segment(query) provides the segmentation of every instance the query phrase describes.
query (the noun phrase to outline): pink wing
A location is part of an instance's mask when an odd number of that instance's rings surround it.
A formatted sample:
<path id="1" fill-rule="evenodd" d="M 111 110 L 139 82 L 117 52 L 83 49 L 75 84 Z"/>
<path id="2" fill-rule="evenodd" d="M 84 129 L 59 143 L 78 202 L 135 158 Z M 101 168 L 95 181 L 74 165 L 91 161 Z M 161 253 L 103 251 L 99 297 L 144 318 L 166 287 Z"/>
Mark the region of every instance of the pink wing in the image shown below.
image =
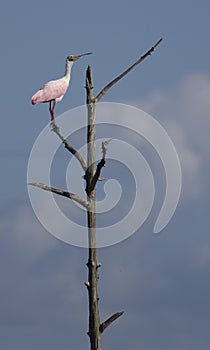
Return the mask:
<path id="1" fill-rule="evenodd" d="M 64 79 L 61 79 L 57 80 L 53 80 L 45 84 L 42 89 L 41 89 L 35 93 L 32 97 L 32 104 L 36 104 L 42 102 L 48 102 L 55 99 L 63 97 L 68 87 L 68 82 Z"/>

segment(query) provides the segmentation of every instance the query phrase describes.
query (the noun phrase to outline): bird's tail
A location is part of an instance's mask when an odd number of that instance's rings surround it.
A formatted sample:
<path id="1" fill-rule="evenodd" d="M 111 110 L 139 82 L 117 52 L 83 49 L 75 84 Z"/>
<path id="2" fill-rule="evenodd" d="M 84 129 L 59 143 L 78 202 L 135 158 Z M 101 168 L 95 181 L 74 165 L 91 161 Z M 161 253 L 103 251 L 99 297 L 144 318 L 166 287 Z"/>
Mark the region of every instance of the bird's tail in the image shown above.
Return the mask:
<path id="1" fill-rule="evenodd" d="M 37 91 L 33 96 L 32 95 L 31 101 L 33 105 L 37 104 L 41 102 L 42 102 L 42 97 L 43 93 L 42 90 Z"/>

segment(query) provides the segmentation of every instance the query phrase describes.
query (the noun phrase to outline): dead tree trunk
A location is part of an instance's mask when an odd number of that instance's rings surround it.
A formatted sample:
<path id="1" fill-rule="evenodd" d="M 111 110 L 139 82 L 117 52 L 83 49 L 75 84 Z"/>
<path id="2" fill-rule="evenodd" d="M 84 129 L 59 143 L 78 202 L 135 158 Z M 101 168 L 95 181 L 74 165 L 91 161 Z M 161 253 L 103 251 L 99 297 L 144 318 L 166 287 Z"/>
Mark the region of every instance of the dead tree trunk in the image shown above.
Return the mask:
<path id="1" fill-rule="evenodd" d="M 91 350 L 101 350 L 101 334 L 111 323 L 123 314 L 123 312 L 118 312 L 113 315 L 107 320 L 100 325 L 100 318 L 98 302 L 99 301 L 98 294 L 98 281 L 99 277 L 98 272 L 99 265 L 97 255 L 96 228 L 96 214 L 95 210 L 96 190 L 95 186 L 100 175 L 100 171 L 105 164 L 105 159 L 106 149 L 104 150 L 102 159 L 97 168 L 98 174 L 96 170 L 96 152 L 95 148 L 96 130 L 96 105 L 99 101 L 110 88 L 132 70 L 136 66 L 144 60 L 147 56 L 151 55 L 157 46 L 162 40 L 161 38 L 150 50 L 126 70 L 104 87 L 98 95 L 94 98 L 92 75 L 91 67 L 89 65 L 86 74 L 86 83 L 87 105 L 88 116 L 87 139 L 87 169 L 85 177 L 86 181 L 86 187 L 87 199 L 89 203 L 89 206 L 87 210 L 89 253 L 87 265 L 88 269 L 88 281 L 86 284 L 88 290 L 89 302 L 89 329 L 88 334 L 90 338 Z M 101 147 L 103 152 L 104 143 Z"/>
<path id="2" fill-rule="evenodd" d="M 87 113 L 88 115 L 87 138 L 87 163 L 80 153 L 75 150 L 61 134 L 57 125 L 53 123 L 52 129 L 61 140 L 67 150 L 75 156 L 85 172 L 87 201 L 76 194 L 52 187 L 42 183 L 31 183 L 29 184 L 68 198 L 75 201 L 87 209 L 88 234 L 88 251 L 89 253 L 87 265 L 88 269 L 88 281 L 85 283 L 88 291 L 89 307 L 89 328 L 88 333 L 90 340 L 91 350 L 101 350 L 101 336 L 105 329 L 124 313 L 122 312 L 117 312 L 101 323 L 100 321 L 98 289 L 98 281 L 99 277 L 98 270 L 99 266 L 97 255 L 96 228 L 96 184 L 100 177 L 101 170 L 105 163 L 106 152 L 109 140 L 102 142 L 102 158 L 96 167 L 96 152 L 95 148 L 96 132 L 96 105 L 109 89 L 126 75 L 146 58 L 151 55 L 162 40 L 162 37 L 156 44 L 135 62 L 122 73 L 105 86 L 98 94 L 95 98 L 93 92 L 93 85 L 91 67 L 88 66 L 86 74 Z"/>
<path id="3" fill-rule="evenodd" d="M 88 236 L 89 255 L 87 264 L 88 270 L 88 281 L 86 284 L 88 290 L 89 300 L 89 329 L 88 333 L 90 340 L 91 350 L 101 350 L 100 339 L 100 322 L 98 302 L 99 298 L 98 297 L 98 265 L 96 243 L 96 222 L 95 199 L 96 191 L 95 186 L 92 185 L 95 173 L 96 152 L 95 148 L 96 126 L 96 117 L 95 102 L 93 96 L 93 89 L 91 69 L 88 66 L 86 77 L 87 105 L 88 118 L 87 135 L 87 170 L 85 175 L 87 199 L 89 203 L 89 206 L 87 210 Z"/>

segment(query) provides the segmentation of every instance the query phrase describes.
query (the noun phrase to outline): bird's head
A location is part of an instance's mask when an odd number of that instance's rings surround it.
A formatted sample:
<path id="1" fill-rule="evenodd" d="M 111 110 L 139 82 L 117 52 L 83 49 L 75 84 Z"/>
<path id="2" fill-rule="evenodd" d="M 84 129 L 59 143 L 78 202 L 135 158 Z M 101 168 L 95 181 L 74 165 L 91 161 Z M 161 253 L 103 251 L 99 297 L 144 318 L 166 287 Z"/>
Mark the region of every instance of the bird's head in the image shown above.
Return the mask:
<path id="1" fill-rule="evenodd" d="M 92 54 L 93 53 L 89 52 L 87 53 L 86 53 L 78 55 L 70 55 L 67 57 L 67 61 L 69 61 L 73 62 L 77 60 L 81 57 L 83 56 Z"/>

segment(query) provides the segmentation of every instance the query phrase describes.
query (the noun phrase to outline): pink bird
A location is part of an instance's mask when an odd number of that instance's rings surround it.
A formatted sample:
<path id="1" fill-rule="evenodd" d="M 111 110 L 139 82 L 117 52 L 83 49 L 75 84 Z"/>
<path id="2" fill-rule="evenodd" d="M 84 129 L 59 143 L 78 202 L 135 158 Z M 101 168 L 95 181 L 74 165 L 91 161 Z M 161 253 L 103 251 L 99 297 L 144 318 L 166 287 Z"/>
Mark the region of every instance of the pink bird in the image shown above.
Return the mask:
<path id="1" fill-rule="evenodd" d="M 69 85 L 70 79 L 71 69 L 74 62 L 75 61 L 81 57 L 82 56 L 89 55 L 92 53 L 83 53 L 85 54 L 75 55 L 71 55 L 66 58 L 66 61 L 65 74 L 62 78 L 55 80 L 50 81 L 48 82 L 39 90 L 32 96 L 32 104 L 44 103 L 49 102 L 49 109 L 51 116 L 51 122 L 55 124 L 54 111 L 56 103 L 60 102 L 63 98 L 66 92 Z"/>

